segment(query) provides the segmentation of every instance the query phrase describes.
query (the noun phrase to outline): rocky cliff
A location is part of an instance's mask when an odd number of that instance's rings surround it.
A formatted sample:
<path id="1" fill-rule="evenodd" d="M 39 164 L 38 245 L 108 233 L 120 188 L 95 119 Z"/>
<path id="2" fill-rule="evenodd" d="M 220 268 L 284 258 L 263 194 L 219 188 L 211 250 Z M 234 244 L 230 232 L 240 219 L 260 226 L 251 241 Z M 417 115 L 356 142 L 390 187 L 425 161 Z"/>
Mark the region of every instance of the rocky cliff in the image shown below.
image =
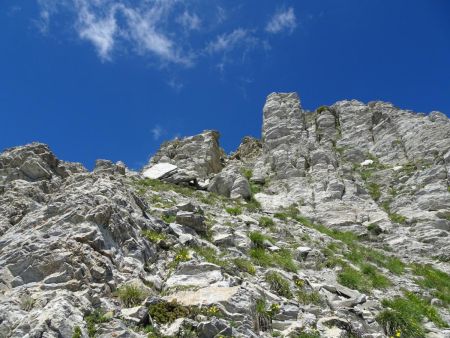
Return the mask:
<path id="1" fill-rule="evenodd" d="M 449 262 L 450 202 L 450 120 L 442 113 L 419 114 L 382 102 L 343 101 L 309 112 L 303 110 L 296 93 L 272 93 L 265 103 L 261 141 L 247 136 L 235 152 L 227 156 L 219 146 L 219 133 L 212 131 L 164 143 L 141 172 L 133 172 L 122 164 L 99 159 L 92 173 L 79 164 L 60 161 L 46 145 L 37 143 L 5 150 L 0 156 L 0 337 L 30 338 L 39 337 L 330 337 L 450 337 L 450 266 Z"/>

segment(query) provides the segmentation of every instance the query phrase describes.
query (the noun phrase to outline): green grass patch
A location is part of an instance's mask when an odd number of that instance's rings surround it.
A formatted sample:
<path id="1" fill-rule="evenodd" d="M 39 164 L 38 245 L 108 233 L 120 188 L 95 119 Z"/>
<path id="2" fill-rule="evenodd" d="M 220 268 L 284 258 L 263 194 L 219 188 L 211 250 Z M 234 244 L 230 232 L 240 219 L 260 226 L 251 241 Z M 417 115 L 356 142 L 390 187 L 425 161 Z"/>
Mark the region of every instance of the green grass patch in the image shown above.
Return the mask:
<path id="1" fill-rule="evenodd" d="M 422 298 L 410 292 L 406 291 L 403 297 L 396 297 L 392 299 L 386 299 L 382 301 L 382 304 L 386 309 L 381 312 L 376 318 L 378 322 L 384 329 L 387 335 L 393 335 L 400 331 L 401 337 L 425 337 L 425 333 L 422 324 L 425 318 L 431 321 L 437 326 L 441 328 L 448 327 L 448 325 L 441 317 L 435 308 Z"/>
<path id="2" fill-rule="evenodd" d="M 310 304 L 319 305 L 323 303 L 323 300 L 319 292 L 314 290 L 315 291 L 309 291 L 302 289 L 300 290 L 295 292 L 295 296 L 297 300 L 300 304 L 306 305 Z"/>
<path id="3" fill-rule="evenodd" d="M 251 169 L 243 168 L 241 170 L 242 175 L 248 180 L 250 180 L 253 175 L 253 173 Z"/>
<path id="4" fill-rule="evenodd" d="M 148 240 L 152 242 L 156 243 L 167 238 L 166 234 L 149 229 L 150 230 L 144 230 L 142 231 L 142 235 Z"/>
<path id="5" fill-rule="evenodd" d="M 288 280 L 281 276 L 279 273 L 272 271 L 273 272 L 268 272 L 265 276 L 265 280 L 269 285 L 271 290 L 275 292 L 279 295 L 286 298 L 291 299 L 293 295 L 290 289 L 290 285 Z"/>
<path id="6" fill-rule="evenodd" d="M 236 206 L 237 207 L 229 207 L 225 208 L 225 211 L 229 214 L 235 216 L 242 214 L 242 209 L 240 207 Z"/>
<path id="7" fill-rule="evenodd" d="M 168 224 L 173 223 L 176 221 L 176 216 L 174 215 L 162 215 L 161 218 L 164 222 Z"/>
<path id="8" fill-rule="evenodd" d="M 110 319 L 106 317 L 104 311 L 100 310 L 101 309 L 97 309 L 85 316 L 84 319 L 85 320 L 88 333 L 88 336 L 92 338 L 96 336 L 97 330 L 97 324 L 108 322 Z"/>
<path id="9" fill-rule="evenodd" d="M 278 212 L 274 214 L 274 217 L 281 220 L 286 221 L 288 219 L 288 215 L 286 213 L 280 212 Z"/>
<path id="10" fill-rule="evenodd" d="M 408 219 L 404 216 L 396 213 L 389 213 L 388 215 L 391 221 L 397 223 L 401 224 L 405 224 L 407 220 Z"/>
<path id="11" fill-rule="evenodd" d="M 75 326 L 73 330 L 72 338 L 82 338 L 82 332 L 80 327 L 79 326 Z"/>
<path id="12" fill-rule="evenodd" d="M 379 184 L 372 182 L 371 182 L 367 184 L 367 186 L 368 192 L 374 201 L 378 201 L 379 200 L 381 196 L 381 192 Z"/>
<path id="13" fill-rule="evenodd" d="M 293 272 L 297 272 L 298 268 L 297 264 L 295 262 L 292 257 L 292 254 L 290 250 L 285 248 L 283 248 L 279 250 L 279 251 L 272 254 L 273 259 L 274 263 L 283 269 L 287 271 Z"/>
<path id="14" fill-rule="evenodd" d="M 256 247 L 255 248 L 251 248 L 249 251 L 249 255 L 257 265 L 264 267 L 270 266 L 273 262 L 272 257 L 264 248 Z"/>
<path id="15" fill-rule="evenodd" d="M 414 264 L 412 266 L 414 275 L 415 274 L 421 277 L 416 280 L 417 284 L 427 289 L 431 290 L 432 295 L 441 300 L 445 306 L 450 305 L 450 276 L 444 272 L 434 268 L 430 265 Z"/>
<path id="16" fill-rule="evenodd" d="M 253 265 L 251 261 L 243 258 L 237 258 L 233 260 L 233 261 L 236 267 L 241 271 L 246 272 L 252 275 L 255 275 L 256 271 L 256 269 L 254 265 Z"/>
<path id="17" fill-rule="evenodd" d="M 349 289 L 354 289 L 364 293 L 369 293 L 372 288 L 371 283 L 365 275 L 361 272 L 349 266 L 345 266 L 339 274 L 337 279 L 340 284 L 344 286 L 351 288 Z"/>
<path id="18" fill-rule="evenodd" d="M 264 242 L 269 239 L 269 238 L 260 232 L 258 231 L 253 231 L 248 234 L 248 236 L 252 243 L 253 247 L 259 248 L 263 248 L 264 246 Z"/>
<path id="19" fill-rule="evenodd" d="M 259 226 L 266 228 L 270 228 L 274 226 L 275 224 L 275 223 L 271 217 L 263 216 L 261 216 L 259 220 Z"/>
<path id="20" fill-rule="evenodd" d="M 141 303 L 145 298 L 147 296 L 145 292 L 139 287 L 137 285 L 129 284 L 127 285 L 121 286 L 116 292 L 119 299 L 124 306 L 128 308 L 129 307 L 133 307 L 141 304 Z"/>
<path id="21" fill-rule="evenodd" d="M 381 273 L 380 272 L 376 267 L 371 264 L 362 264 L 361 266 L 361 270 L 363 274 L 367 276 L 370 280 L 371 281 L 371 285 L 375 288 L 382 289 L 384 289 L 391 285 L 391 283 L 388 278 Z"/>
<path id="22" fill-rule="evenodd" d="M 215 264 L 222 267 L 226 267 L 229 266 L 229 262 L 220 258 L 222 255 L 217 252 L 214 248 L 208 247 L 202 247 L 198 246 L 193 248 L 196 253 L 204 258 L 207 262 Z"/>

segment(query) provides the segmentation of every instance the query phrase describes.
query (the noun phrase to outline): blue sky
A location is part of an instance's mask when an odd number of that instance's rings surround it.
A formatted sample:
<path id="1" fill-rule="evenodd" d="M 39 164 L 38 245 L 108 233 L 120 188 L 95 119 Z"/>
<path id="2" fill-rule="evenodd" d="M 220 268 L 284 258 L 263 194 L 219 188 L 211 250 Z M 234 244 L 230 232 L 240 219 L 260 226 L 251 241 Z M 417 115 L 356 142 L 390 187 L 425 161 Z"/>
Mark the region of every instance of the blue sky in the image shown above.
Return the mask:
<path id="1" fill-rule="evenodd" d="M 262 109 L 266 96 L 272 91 L 298 91 L 304 108 L 311 109 L 343 99 L 376 100 L 389 101 L 400 107 L 426 113 L 435 110 L 450 114 L 450 1 L 446 0 L 304 0 L 289 1 L 259 0 L 236 1 L 232 0 L 129 0 L 1 0 L 0 7 L 0 84 L 1 149 L 34 141 L 47 142 L 60 159 L 81 162 L 91 169 L 96 158 L 122 160 L 131 168 L 140 168 L 164 140 L 198 133 L 205 129 L 218 129 L 221 133 L 221 144 L 227 152 L 234 150 L 244 135 L 260 136 Z"/>

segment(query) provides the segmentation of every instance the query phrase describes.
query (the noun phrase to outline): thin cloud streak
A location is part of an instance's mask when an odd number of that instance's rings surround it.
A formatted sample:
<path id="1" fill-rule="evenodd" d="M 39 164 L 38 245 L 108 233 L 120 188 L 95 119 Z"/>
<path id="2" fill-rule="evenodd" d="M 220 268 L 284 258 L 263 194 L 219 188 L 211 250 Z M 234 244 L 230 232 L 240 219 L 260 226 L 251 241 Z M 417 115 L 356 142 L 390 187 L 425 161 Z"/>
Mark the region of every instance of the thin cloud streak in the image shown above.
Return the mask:
<path id="1" fill-rule="evenodd" d="M 266 31 L 273 34 L 278 33 L 285 31 L 292 33 L 297 26 L 297 21 L 294 10 L 292 7 L 285 10 L 280 10 L 275 13 L 269 21 L 266 26 Z"/>

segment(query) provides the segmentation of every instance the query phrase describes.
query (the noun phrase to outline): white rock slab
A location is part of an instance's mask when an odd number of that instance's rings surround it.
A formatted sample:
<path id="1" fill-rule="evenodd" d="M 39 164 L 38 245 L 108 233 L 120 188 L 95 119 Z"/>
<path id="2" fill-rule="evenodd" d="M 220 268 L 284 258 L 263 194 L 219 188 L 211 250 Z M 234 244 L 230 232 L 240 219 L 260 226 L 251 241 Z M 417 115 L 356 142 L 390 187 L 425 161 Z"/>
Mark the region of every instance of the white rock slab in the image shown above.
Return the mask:
<path id="1" fill-rule="evenodd" d="M 375 162 L 372 160 L 368 159 L 360 163 L 361 166 L 368 166 L 373 164 Z"/>
<path id="2" fill-rule="evenodd" d="M 159 163 L 147 169 L 143 172 L 143 176 L 147 178 L 155 179 L 159 179 L 177 170 L 179 168 L 178 167 L 169 163 Z"/>

